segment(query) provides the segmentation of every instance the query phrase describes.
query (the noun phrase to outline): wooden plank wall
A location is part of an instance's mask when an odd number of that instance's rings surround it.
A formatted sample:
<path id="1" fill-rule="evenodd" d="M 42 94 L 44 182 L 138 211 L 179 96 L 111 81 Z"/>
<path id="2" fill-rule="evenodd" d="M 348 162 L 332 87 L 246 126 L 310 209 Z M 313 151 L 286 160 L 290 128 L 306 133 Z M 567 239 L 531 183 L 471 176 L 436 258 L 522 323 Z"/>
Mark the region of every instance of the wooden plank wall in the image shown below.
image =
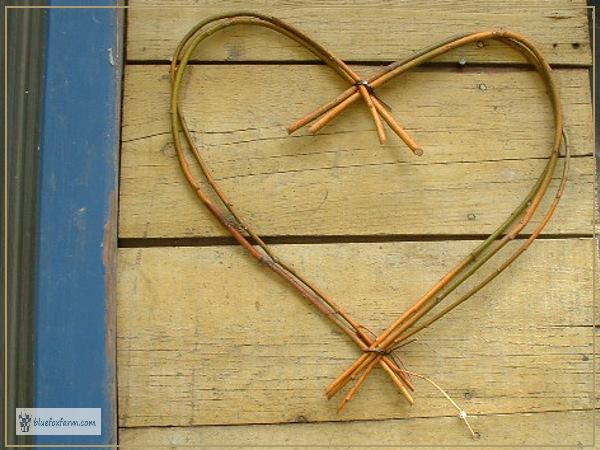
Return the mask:
<path id="1" fill-rule="evenodd" d="M 590 74 L 591 56 L 587 13 L 584 0 L 506 0 L 484 10 L 477 1 L 370 1 L 261 1 L 179 0 L 179 8 L 157 7 L 158 1 L 129 1 L 120 190 L 118 305 L 118 373 L 120 444 L 127 446 L 211 447 L 406 446 L 584 446 L 592 444 L 593 284 L 594 242 L 592 238 L 594 176 Z M 325 386 L 358 356 L 354 346 L 272 273 L 252 261 L 223 231 L 197 201 L 181 175 L 170 139 L 168 116 L 168 62 L 176 44 L 192 25 L 208 15 L 239 9 L 269 13 L 291 22 L 346 60 L 355 62 L 361 74 L 450 35 L 501 26 L 527 35 L 541 48 L 555 68 L 574 154 L 569 185 L 557 213 L 539 242 L 488 288 L 402 350 L 408 367 L 437 381 L 468 411 L 481 438 L 474 443 L 447 401 L 427 384 L 418 384 L 415 405 L 409 408 L 382 373 L 376 371 L 359 394 L 340 415 L 323 394 Z M 345 85 L 304 50 L 270 31 L 239 27 L 215 36 L 198 50 L 185 90 L 184 110 L 194 134 L 216 175 L 244 217 L 274 244 L 277 253 L 307 274 L 376 332 L 381 330 L 504 219 L 532 184 L 544 162 L 552 136 L 550 106 L 536 73 L 513 51 L 494 44 L 459 49 L 390 83 L 379 93 L 426 151 L 422 158 L 414 157 L 394 135 L 385 146 L 379 146 L 367 109 L 358 103 L 316 137 L 303 131 L 289 138 L 284 127 L 338 93 Z M 468 65 L 460 69 L 456 61 L 465 57 Z"/>

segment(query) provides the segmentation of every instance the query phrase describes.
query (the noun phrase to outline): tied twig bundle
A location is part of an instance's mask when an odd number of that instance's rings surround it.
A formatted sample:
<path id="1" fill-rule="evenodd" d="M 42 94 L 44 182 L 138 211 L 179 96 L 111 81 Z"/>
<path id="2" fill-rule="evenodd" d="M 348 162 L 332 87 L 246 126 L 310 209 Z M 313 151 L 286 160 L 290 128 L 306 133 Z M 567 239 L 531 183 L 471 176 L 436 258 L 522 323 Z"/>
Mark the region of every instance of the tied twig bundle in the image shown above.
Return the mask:
<path id="1" fill-rule="evenodd" d="M 567 135 L 563 129 L 562 107 L 550 66 L 536 47 L 526 38 L 513 32 L 501 30 L 485 31 L 455 36 L 417 52 L 405 60 L 394 62 L 369 79 L 363 79 L 340 59 L 297 29 L 274 17 L 248 12 L 235 12 L 212 17 L 200 22 L 189 31 L 176 48 L 170 71 L 172 89 L 170 111 L 173 141 L 183 173 L 199 199 L 249 254 L 283 278 L 326 317 L 354 341 L 361 352 L 360 357 L 326 388 L 326 395 L 330 399 L 353 380 L 357 380 L 337 408 L 342 409 L 355 395 L 376 366 L 381 366 L 409 403 L 414 403 L 412 393 L 415 388 L 410 376 L 396 352 L 408 339 L 429 326 L 471 297 L 489 283 L 523 254 L 540 234 L 555 211 L 566 186 L 570 155 Z M 332 68 L 350 86 L 342 94 L 288 127 L 288 132 L 292 133 L 311 122 L 310 132 L 315 133 L 342 113 L 351 104 L 361 97 L 371 113 L 380 143 L 387 141 L 383 121 L 402 139 L 415 155 L 421 156 L 423 151 L 408 133 L 399 125 L 385 105 L 376 95 L 375 90 L 397 76 L 453 49 L 479 41 L 498 40 L 520 51 L 541 76 L 551 101 L 554 121 L 554 138 L 546 165 L 525 198 L 496 230 L 444 276 L 379 336 L 375 337 L 358 321 L 298 271 L 277 257 L 254 230 L 250 228 L 233 206 L 213 176 L 194 140 L 184 117 L 180 103 L 181 88 L 185 70 L 195 49 L 208 37 L 226 28 L 240 25 L 251 25 L 269 28 L 299 43 Z M 546 196 L 558 164 L 561 147 L 564 151 L 564 160 L 558 188 L 548 208 L 535 228 L 519 247 L 502 261 L 492 273 L 438 313 L 432 313 L 439 304 L 523 231 L 530 222 Z M 193 174 L 185 149 L 190 151 L 209 187 L 203 187 Z M 426 377 L 414 374 L 434 385 L 460 410 L 441 388 Z M 460 411 L 460 416 L 474 432 L 466 420 L 466 413 Z"/>

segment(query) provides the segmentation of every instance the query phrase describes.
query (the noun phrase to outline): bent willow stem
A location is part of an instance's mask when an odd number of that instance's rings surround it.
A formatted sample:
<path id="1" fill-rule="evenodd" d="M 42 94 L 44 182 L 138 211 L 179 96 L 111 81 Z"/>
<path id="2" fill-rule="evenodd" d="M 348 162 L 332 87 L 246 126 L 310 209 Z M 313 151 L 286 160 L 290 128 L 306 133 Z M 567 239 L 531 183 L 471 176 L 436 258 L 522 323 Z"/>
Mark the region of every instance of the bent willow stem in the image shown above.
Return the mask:
<path id="1" fill-rule="evenodd" d="M 339 404 L 339 411 L 354 397 L 376 365 L 381 366 L 410 404 L 414 402 L 411 393 L 415 388 L 410 378 L 411 372 L 406 370 L 395 352 L 410 337 L 429 326 L 478 292 L 522 255 L 540 234 L 554 213 L 566 185 L 570 153 L 568 138 L 563 129 L 562 107 L 550 66 L 534 45 L 526 38 L 513 32 L 502 30 L 485 31 L 455 36 L 417 52 L 404 60 L 392 63 L 370 79 L 363 79 L 340 59 L 297 29 L 276 18 L 252 12 L 236 12 L 207 18 L 192 28 L 177 46 L 171 65 L 171 94 L 170 113 L 173 141 L 183 173 L 199 199 L 249 254 L 283 278 L 329 320 L 337 326 L 355 342 L 361 352 L 360 357 L 326 388 L 326 394 L 330 399 L 352 380 L 356 382 Z M 451 50 L 477 41 L 498 40 L 520 51 L 541 76 L 549 95 L 554 117 L 554 137 L 547 162 L 538 178 L 524 199 L 498 228 L 424 294 L 378 337 L 373 338 L 365 327 L 293 267 L 279 259 L 268 245 L 247 224 L 229 201 L 202 157 L 184 117 L 180 103 L 181 90 L 185 71 L 195 50 L 208 37 L 226 28 L 241 25 L 259 26 L 274 30 L 300 44 L 334 70 L 350 86 L 342 94 L 289 126 L 289 134 L 314 121 L 309 131 L 316 132 L 339 115 L 351 104 L 361 97 L 371 113 L 380 142 L 386 141 L 382 118 L 416 155 L 421 156 L 422 150 L 409 134 L 398 124 L 384 104 L 375 94 L 375 89 L 401 74 Z M 564 150 L 563 168 L 556 194 L 537 226 L 519 248 L 507 256 L 489 276 L 435 315 L 428 314 L 520 234 L 531 221 L 545 198 L 559 162 L 561 146 Z M 204 180 L 198 180 L 191 170 L 190 157 L 196 162 Z"/>

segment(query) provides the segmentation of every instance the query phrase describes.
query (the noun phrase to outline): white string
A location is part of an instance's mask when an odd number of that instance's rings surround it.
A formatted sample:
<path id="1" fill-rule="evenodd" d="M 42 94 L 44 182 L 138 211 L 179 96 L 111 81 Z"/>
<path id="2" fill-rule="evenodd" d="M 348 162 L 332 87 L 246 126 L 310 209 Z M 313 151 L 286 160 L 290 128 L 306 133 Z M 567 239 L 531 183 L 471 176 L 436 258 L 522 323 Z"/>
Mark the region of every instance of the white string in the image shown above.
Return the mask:
<path id="1" fill-rule="evenodd" d="M 429 383 L 442 393 L 447 400 L 453 405 L 458 412 L 458 417 L 464 422 L 471 434 L 474 440 L 478 438 L 478 433 L 476 433 L 469 422 L 467 418 L 468 415 L 467 412 L 460 408 L 456 402 L 447 394 L 445 390 L 440 387 L 439 385 L 429 378 L 425 376 L 408 370 L 398 369 L 400 371 L 407 374 L 420 378 Z"/>

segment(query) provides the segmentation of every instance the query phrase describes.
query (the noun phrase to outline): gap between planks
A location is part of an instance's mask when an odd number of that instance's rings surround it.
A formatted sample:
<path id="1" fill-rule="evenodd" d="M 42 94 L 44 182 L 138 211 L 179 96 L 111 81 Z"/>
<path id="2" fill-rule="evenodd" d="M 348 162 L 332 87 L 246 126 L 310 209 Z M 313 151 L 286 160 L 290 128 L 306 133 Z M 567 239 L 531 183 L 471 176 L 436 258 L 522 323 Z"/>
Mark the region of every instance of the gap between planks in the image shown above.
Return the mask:
<path id="1" fill-rule="evenodd" d="M 488 234 L 466 234 L 444 235 L 415 234 L 415 235 L 331 235 L 312 236 L 308 235 L 268 236 L 260 236 L 268 245 L 295 244 L 316 244 L 349 243 L 375 243 L 398 242 L 429 242 L 483 240 L 487 238 Z M 182 247 L 237 246 L 238 244 L 233 237 L 225 236 L 212 236 L 210 237 L 178 237 L 156 238 L 118 238 L 118 248 Z M 584 239 L 595 238 L 591 230 L 590 233 L 582 234 L 574 233 L 541 235 L 536 239 L 540 240 L 571 239 Z M 514 240 L 518 241 L 530 238 L 531 234 L 520 234 Z"/>
<path id="2" fill-rule="evenodd" d="M 420 420 L 443 419 L 452 419 L 457 417 L 457 414 L 442 414 L 440 415 L 401 417 L 348 419 L 312 421 L 298 421 L 294 422 L 290 421 L 256 422 L 191 425 L 120 425 L 119 428 L 124 429 L 148 429 L 181 428 L 200 428 L 223 427 L 266 426 L 315 424 L 319 425 L 324 424 L 341 424 L 362 423 L 375 422 L 379 423 Z M 557 409 L 505 412 L 483 413 L 472 413 L 468 416 L 475 417 L 491 417 L 512 416 L 557 413 L 580 412 L 591 412 L 592 408 L 567 408 L 565 409 Z"/>
<path id="3" fill-rule="evenodd" d="M 533 71 L 534 69 L 529 63 L 523 62 L 500 63 L 494 62 L 483 62 L 467 63 L 464 67 L 458 62 L 450 62 L 443 61 L 439 62 L 427 62 L 410 71 L 457 70 L 463 71 L 476 70 L 492 70 L 505 71 L 524 70 Z M 202 60 L 195 60 L 188 62 L 188 66 L 246 66 L 250 65 L 285 66 L 291 65 L 310 66 L 316 65 L 321 66 L 327 65 L 319 60 L 286 60 L 276 61 L 262 60 L 230 61 L 224 60 L 220 61 Z M 140 66 L 147 65 L 170 66 L 172 61 L 161 59 L 146 59 L 140 60 L 132 59 L 126 61 L 126 66 Z M 384 67 L 395 62 L 394 60 L 356 60 L 348 59 L 343 61 L 350 65 L 355 65 L 379 67 Z M 573 63 L 555 63 L 549 65 L 554 69 L 592 69 L 589 65 Z"/>

